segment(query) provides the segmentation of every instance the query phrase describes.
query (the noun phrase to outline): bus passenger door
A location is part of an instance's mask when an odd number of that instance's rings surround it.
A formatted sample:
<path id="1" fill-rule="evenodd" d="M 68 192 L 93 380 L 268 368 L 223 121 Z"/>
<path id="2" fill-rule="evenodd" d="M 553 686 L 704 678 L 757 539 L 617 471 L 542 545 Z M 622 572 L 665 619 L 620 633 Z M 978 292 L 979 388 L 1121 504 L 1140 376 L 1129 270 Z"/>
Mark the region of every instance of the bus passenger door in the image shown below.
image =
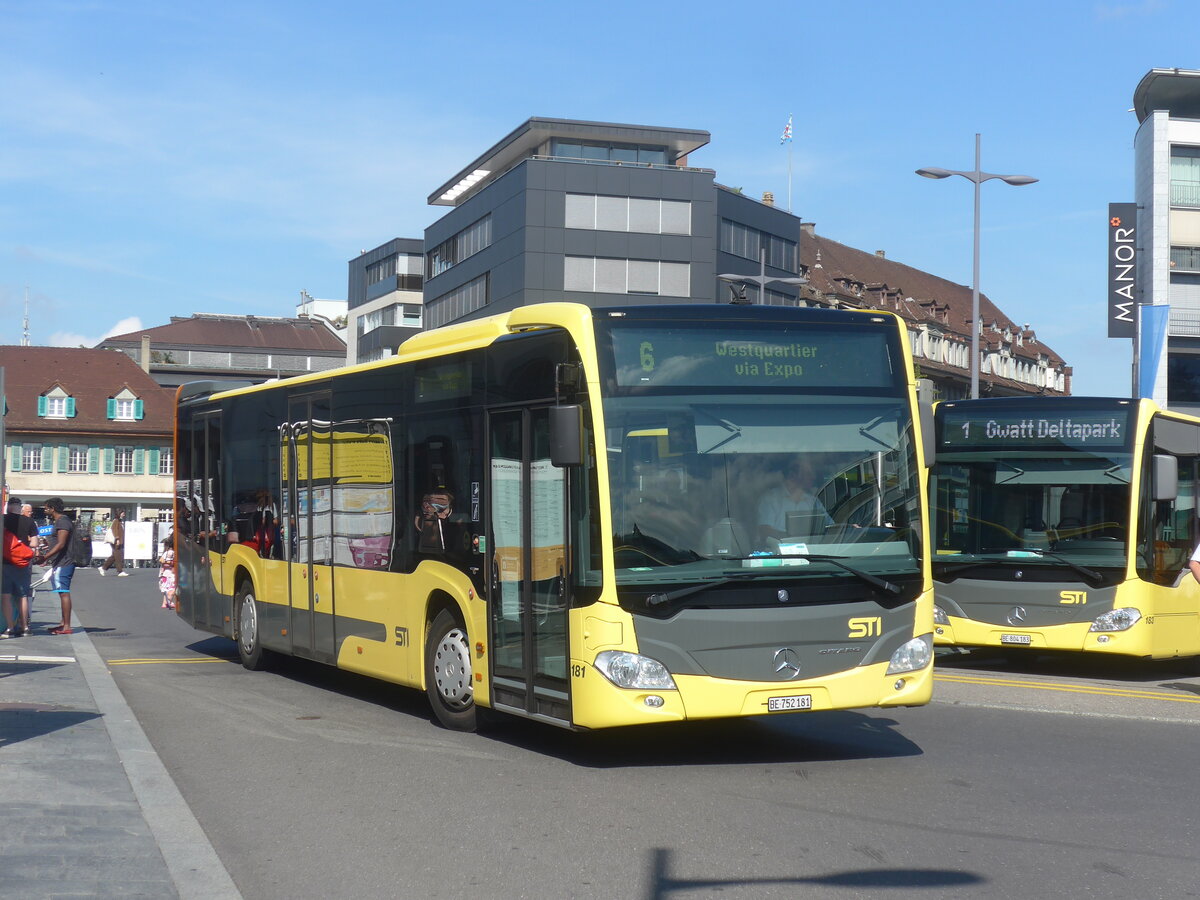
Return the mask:
<path id="1" fill-rule="evenodd" d="M 284 443 L 289 457 L 285 485 L 288 495 L 286 506 L 289 516 L 294 518 L 293 563 L 289 568 L 290 585 L 292 650 L 295 654 L 327 662 L 335 662 L 334 596 L 332 571 L 333 551 L 333 489 L 332 424 L 330 395 L 326 392 L 293 398 L 289 402 L 290 439 Z M 289 534 L 293 530 L 289 520 Z"/>
<path id="2" fill-rule="evenodd" d="M 489 418 L 489 609 L 492 655 L 492 696 L 494 706 L 563 724 L 571 721 L 567 676 L 569 581 L 567 570 L 565 473 L 550 463 L 548 407 L 490 413 Z"/>
<path id="3" fill-rule="evenodd" d="M 224 627 L 224 613 L 229 605 L 220 595 L 220 554 L 224 553 L 223 520 L 221 515 L 220 470 L 220 412 L 198 414 L 190 420 L 190 427 L 179 435 L 180 454 L 186 454 L 185 477 L 176 486 L 180 495 L 179 554 L 177 569 L 183 588 L 180 592 L 180 615 L 194 627 L 203 628 Z"/>

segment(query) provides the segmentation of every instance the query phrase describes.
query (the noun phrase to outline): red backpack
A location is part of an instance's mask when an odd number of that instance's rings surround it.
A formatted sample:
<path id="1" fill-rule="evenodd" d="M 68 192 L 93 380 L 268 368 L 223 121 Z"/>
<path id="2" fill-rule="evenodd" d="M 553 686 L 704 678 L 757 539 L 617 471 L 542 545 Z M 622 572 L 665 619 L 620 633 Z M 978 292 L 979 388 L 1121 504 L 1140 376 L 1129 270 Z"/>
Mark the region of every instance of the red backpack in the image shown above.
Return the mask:
<path id="1" fill-rule="evenodd" d="M 18 567 L 29 567 L 35 554 L 33 549 L 19 539 L 15 533 L 6 530 L 4 534 L 3 561 Z"/>

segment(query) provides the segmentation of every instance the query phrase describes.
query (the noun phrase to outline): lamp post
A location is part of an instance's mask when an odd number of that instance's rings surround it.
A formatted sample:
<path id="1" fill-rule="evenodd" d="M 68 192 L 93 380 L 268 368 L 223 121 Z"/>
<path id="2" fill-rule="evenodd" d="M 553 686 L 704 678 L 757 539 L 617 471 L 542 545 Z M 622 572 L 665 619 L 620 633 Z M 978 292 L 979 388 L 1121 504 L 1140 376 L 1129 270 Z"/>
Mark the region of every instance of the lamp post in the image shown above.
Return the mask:
<path id="1" fill-rule="evenodd" d="M 975 134 L 975 167 L 973 171 L 950 170 L 934 167 L 917 168 L 916 174 L 933 179 L 943 179 L 953 175 L 961 176 L 974 183 L 974 233 L 972 299 L 971 388 L 971 398 L 979 398 L 979 372 L 980 366 L 979 347 L 980 317 L 979 308 L 980 232 L 980 186 L 984 181 L 999 179 L 1010 185 L 1019 186 L 1035 183 L 1039 179 L 1024 175 L 1006 175 L 982 172 L 980 168 L 980 134 Z"/>
<path id="2" fill-rule="evenodd" d="M 734 302 L 745 303 L 745 286 L 749 284 L 758 284 L 764 302 L 766 285 L 770 283 L 778 283 L 796 286 L 807 284 L 807 278 L 788 278 L 768 277 L 765 273 L 765 249 L 760 249 L 760 271 L 758 275 L 746 275 L 726 273 L 717 276 L 720 280 L 728 282 L 734 294 Z M 742 289 L 739 293 L 735 285 L 741 285 Z"/>

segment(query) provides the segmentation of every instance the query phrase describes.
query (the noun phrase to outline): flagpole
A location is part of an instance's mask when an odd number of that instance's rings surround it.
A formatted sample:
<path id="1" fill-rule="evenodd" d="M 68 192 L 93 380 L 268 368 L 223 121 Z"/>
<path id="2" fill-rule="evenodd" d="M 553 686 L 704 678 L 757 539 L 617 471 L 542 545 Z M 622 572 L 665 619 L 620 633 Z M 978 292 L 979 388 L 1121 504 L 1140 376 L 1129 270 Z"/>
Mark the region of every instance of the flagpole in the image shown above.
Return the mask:
<path id="1" fill-rule="evenodd" d="M 792 212 L 792 142 L 788 141 L 788 203 L 787 210 L 789 214 Z"/>

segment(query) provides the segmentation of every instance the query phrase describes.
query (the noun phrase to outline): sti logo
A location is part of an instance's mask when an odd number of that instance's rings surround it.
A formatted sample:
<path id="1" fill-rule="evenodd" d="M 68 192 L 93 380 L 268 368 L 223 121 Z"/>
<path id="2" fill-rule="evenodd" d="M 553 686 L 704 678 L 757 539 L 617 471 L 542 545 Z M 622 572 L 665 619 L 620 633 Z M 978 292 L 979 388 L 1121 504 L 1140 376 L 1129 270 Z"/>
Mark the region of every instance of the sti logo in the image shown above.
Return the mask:
<path id="1" fill-rule="evenodd" d="M 1060 592 L 1060 604 L 1067 605 L 1086 605 L 1087 599 L 1087 593 L 1084 591 L 1065 590 Z"/>
<path id="2" fill-rule="evenodd" d="M 850 638 L 863 638 L 881 635 L 881 617 L 860 617 L 848 619 L 849 635 Z"/>

